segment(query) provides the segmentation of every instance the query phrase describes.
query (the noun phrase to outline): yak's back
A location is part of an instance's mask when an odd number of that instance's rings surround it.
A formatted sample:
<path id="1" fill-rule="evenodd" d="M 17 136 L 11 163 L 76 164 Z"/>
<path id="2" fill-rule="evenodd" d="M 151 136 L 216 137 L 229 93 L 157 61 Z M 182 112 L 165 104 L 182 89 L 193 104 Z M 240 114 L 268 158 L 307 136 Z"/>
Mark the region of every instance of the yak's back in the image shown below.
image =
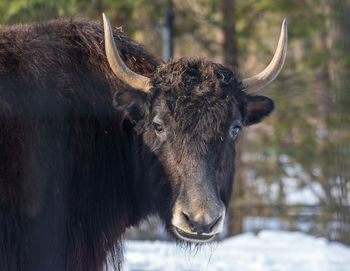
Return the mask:
<path id="1" fill-rule="evenodd" d="M 114 92 L 119 88 L 125 86 L 112 72 L 108 65 L 104 51 L 104 34 L 102 25 L 95 22 L 83 20 L 75 21 L 60 19 L 41 24 L 21 25 L 0 28 L 0 94 L 10 90 L 18 89 L 27 84 L 32 89 L 43 87 L 45 91 L 52 90 L 67 92 L 70 87 L 73 95 L 78 84 L 86 81 L 86 77 L 104 83 L 109 83 L 107 87 L 103 85 L 105 90 Z M 114 36 L 122 57 L 126 64 L 135 72 L 149 76 L 154 72 L 155 68 L 159 63 L 157 59 L 147 52 L 142 46 L 130 39 L 117 29 L 114 29 Z M 94 91 L 94 93 L 87 93 L 89 96 L 100 93 Z M 17 95 L 26 97 L 26 92 Z M 65 96 L 66 92 L 58 94 Z M 83 94 L 79 92 L 79 97 Z"/>
<path id="2" fill-rule="evenodd" d="M 92 65 L 99 66 L 102 64 L 102 68 L 106 68 L 108 65 L 105 58 L 104 47 L 104 33 L 103 26 L 99 23 L 87 20 L 75 20 L 57 19 L 46 23 L 26 25 L 0 26 L 0 74 L 22 71 L 25 71 L 36 74 L 43 74 L 39 71 L 44 71 L 52 65 L 59 65 L 76 64 L 85 60 L 89 60 Z M 152 74 L 159 62 L 159 60 L 145 50 L 143 46 L 133 41 L 116 27 L 113 31 L 116 44 L 119 49 L 123 59 L 130 68 L 136 72 L 148 76 Z"/>

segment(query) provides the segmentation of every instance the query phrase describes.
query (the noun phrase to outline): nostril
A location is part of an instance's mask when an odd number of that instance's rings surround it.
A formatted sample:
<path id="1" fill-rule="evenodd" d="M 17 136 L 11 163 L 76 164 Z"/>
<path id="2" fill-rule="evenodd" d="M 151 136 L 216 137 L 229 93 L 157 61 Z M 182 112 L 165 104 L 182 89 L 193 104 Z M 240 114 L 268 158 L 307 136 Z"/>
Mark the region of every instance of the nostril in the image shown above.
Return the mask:
<path id="1" fill-rule="evenodd" d="M 182 214 L 184 217 L 191 231 L 194 232 L 196 231 L 196 226 L 195 224 L 190 217 L 190 215 L 184 212 L 182 212 Z"/>
<path id="2" fill-rule="evenodd" d="M 189 224 L 191 221 L 189 217 L 189 215 L 184 212 L 182 212 L 183 215 L 185 219 Z"/>
<path id="3" fill-rule="evenodd" d="M 214 228 L 219 222 L 222 218 L 222 216 L 220 216 L 210 225 L 209 226 L 209 232 L 212 232 Z"/>

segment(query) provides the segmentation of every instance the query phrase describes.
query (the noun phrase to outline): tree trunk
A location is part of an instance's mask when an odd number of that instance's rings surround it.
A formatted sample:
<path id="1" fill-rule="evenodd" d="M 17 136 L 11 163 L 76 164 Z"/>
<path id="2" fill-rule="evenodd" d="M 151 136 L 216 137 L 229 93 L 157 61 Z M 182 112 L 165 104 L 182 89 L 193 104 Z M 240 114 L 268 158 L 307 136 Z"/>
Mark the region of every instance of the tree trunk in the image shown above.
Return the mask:
<path id="1" fill-rule="evenodd" d="M 334 0 L 331 2 L 332 16 L 332 27 L 330 32 L 333 34 L 332 40 L 331 57 L 331 74 L 333 98 L 333 112 L 331 122 L 332 127 L 331 140 L 335 149 L 335 157 L 334 161 L 335 167 L 335 171 L 332 177 L 333 181 L 333 189 L 336 189 L 336 205 L 342 206 L 335 211 L 335 220 L 340 224 L 337 230 L 338 240 L 345 243 L 350 244 L 350 152 L 350 112 L 349 108 L 350 100 L 350 94 L 348 85 L 350 76 L 350 58 L 349 54 L 350 50 L 350 0 Z"/>
<path id="2" fill-rule="evenodd" d="M 174 21 L 173 5 L 172 0 L 168 0 L 165 4 L 164 19 L 164 24 L 162 33 L 163 39 L 163 59 L 164 61 L 168 61 L 169 59 L 173 58 L 173 42 L 174 30 L 173 19 Z"/>
<path id="3" fill-rule="evenodd" d="M 100 15 L 101 13 L 102 15 L 103 9 L 103 0 L 93 0 L 93 6 L 96 11 L 96 13 Z"/>
<path id="4" fill-rule="evenodd" d="M 237 58 L 238 54 L 237 41 L 236 33 L 235 20 L 236 0 L 222 0 L 222 7 L 221 5 L 223 18 L 222 29 L 224 34 L 223 53 L 224 61 L 224 65 L 235 68 L 239 67 L 238 66 L 238 62 Z"/>
<path id="5" fill-rule="evenodd" d="M 221 7 L 222 16 L 223 20 L 222 25 L 223 34 L 224 34 L 223 52 L 224 66 L 230 67 L 234 69 L 238 69 L 238 52 L 236 32 L 235 21 L 236 0 L 222 0 Z M 243 182 L 242 175 L 241 154 L 240 147 L 238 144 L 237 148 L 236 161 L 236 172 L 234 188 L 233 195 L 230 206 L 229 210 L 227 210 L 228 216 L 228 228 L 227 232 L 228 236 L 232 236 L 238 234 L 242 232 L 242 220 L 243 218 L 242 213 L 239 208 L 235 208 L 240 199 L 243 195 Z"/>

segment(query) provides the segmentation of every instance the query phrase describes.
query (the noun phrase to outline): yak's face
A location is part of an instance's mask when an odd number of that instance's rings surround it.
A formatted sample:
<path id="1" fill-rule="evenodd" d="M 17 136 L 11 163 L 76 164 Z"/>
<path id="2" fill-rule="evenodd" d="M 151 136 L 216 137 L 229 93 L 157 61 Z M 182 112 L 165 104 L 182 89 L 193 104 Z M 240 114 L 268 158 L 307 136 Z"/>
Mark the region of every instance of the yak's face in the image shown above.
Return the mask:
<path id="1" fill-rule="evenodd" d="M 154 177 L 159 183 L 170 188 L 168 193 L 159 193 L 155 196 L 162 199 L 159 208 L 158 212 L 175 236 L 183 240 L 198 242 L 208 241 L 222 230 L 225 213 L 229 203 L 234 175 L 235 146 L 239 132 L 243 126 L 257 123 L 273 110 L 273 101 L 263 96 L 251 96 L 242 90 L 255 91 L 260 90 L 275 79 L 282 67 L 285 59 L 287 46 L 287 25 L 285 19 L 282 25 L 281 33 L 277 49 L 271 63 L 261 72 L 240 82 L 230 70 L 220 65 L 200 59 L 180 59 L 160 66 L 151 79 L 133 72 L 122 61 L 115 45 L 110 24 L 107 17 L 103 14 L 104 21 L 106 54 L 110 67 L 119 78 L 130 85 L 132 89 L 117 92 L 114 101 L 115 106 L 122 110 L 128 120 L 134 124 L 134 130 L 142 139 L 143 143 L 157 158 L 164 173 Z"/>
<path id="2" fill-rule="evenodd" d="M 155 178 L 171 187 L 171 194 L 158 196 L 168 198 L 161 203 L 169 205 L 164 209 L 171 210 L 170 214 L 162 212 L 165 206 L 161 207 L 159 213 L 176 237 L 189 241 L 201 242 L 210 240 L 222 230 L 225 216 L 231 194 L 234 176 L 235 152 L 235 147 L 239 133 L 243 126 L 258 122 L 273 110 L 273 102 L 268 98 L 261 96 L 249 96 L 242 91 L 240 83 L 231 71 L 220 65 L 208 61 L 182 59 L 161 66 L 151 80 L 152 86 L 151 92 L 147 94 L 133 90 L 125 90 L 117 93 L 114 102 L 117 107 L 122 106 L 129 120 L 134 124 L 135 132 L 141 135 L 144 143 L 156 156 L 162 167 L 164 174 Z"/>

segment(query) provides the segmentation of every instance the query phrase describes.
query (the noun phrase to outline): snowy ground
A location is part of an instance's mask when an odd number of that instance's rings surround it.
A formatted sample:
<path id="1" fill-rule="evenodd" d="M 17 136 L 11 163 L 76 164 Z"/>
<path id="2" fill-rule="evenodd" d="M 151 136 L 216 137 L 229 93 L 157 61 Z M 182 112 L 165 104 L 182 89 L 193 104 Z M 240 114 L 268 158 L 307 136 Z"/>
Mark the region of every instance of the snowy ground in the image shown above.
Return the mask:
<path id="1" fill-rule="evenodd" d="M 299 232 L 267 231 L 260 232 L 257 236 L 251 233 L 246 233 L 209 246 L 204 246 L 197 252 L 184 248 L 180 248 L 172 243 L 159 241 L 127 241 L 125 245 L 125 252 L 124 271 L 139 271 L 143 270 L 162 271 L 178 271 L 183 270 L 190 271 L 216 271 L 214 270 L 252 271 L 350 271 L 350 248 L 338 243 L 331 243 L 322 238 L 316 238 Z"/>

